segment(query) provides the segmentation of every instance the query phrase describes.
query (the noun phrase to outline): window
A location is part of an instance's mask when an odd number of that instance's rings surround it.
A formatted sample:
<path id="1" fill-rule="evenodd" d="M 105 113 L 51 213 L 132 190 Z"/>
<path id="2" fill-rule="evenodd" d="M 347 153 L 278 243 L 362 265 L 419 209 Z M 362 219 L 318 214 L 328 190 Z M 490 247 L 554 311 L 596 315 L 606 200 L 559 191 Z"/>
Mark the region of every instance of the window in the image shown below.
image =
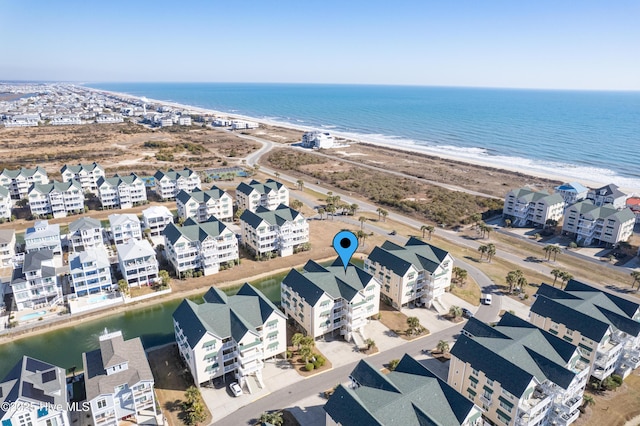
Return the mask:
<path id="1" fill-rule="evenodd" d="M 494 381 L 488 378 L 487 377 L 487 382 L 486 382 L 488 386 L 493 386 Z"/>
<path id="2" fill-rule="evenodd" d="M 472 373 L 474 376 L 478 376 L 479 373 L 478 370 L 474 369 L 472 369 Z"/>
<path id="3" fill-rule="evenodd" d="M 100 399 L 102 400 L 98 400 L 97 405 L 98 409 L 101 409 L 106 407 L 106 400 L 104 399 Z"/>

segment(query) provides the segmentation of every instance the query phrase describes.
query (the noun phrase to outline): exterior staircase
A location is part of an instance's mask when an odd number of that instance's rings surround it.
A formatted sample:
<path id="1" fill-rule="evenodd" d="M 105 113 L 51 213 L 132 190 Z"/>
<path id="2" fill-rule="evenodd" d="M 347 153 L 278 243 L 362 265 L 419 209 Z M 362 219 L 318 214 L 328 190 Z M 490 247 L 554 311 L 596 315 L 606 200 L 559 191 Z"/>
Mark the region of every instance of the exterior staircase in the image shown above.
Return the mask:
<path id="1" fill-rule="evenodd" d="M 439 299 L 435 298 L 432 302 L 432 306 L 436 311 L 439 315 L 444 315 L 448 313 L 448 310 L 442 303 Z"/>

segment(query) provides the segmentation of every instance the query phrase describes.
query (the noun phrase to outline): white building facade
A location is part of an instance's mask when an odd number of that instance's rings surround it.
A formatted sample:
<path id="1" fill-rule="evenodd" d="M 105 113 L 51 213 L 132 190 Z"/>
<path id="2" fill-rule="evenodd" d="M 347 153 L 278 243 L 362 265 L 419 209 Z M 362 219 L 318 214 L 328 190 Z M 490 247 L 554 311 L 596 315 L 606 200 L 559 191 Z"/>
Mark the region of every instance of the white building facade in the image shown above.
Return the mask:
<path id="1" fill-rule="evenodd" d="M 122 244 L 132 240 L 142 240 L 142 235 L 141 226 L 139 218 L 133 214 L 112 214 L 107 218 L 109 219 L 111 236 L 115 244 Z"/>
<path id="2" fill-rule="evenodd" d="M 529 225 L 540 227 L 545 226 L 548 220 L 560 221 L 564 210 L 565 202 L 562 196 L 558 193 L 552 194 L 542 191 L 537 192 L 526 188 L 521 188 L 507 192 L 505 199 L 503 211 L 503 217 L 512 219 L 512 226 L 517 227 L 523 227 Z"/>
<path id="3" fill-rule="evenodd" d="M 149 230 L 149 235 L 154 236 L 161 235 L 166 226 L 174 222 L 174 216 L 168 208 L 164 206 L 152 206 L 142 211 L 143 220 L 142 218 L 144 231 Z"/>
<path id="4" fill-rule="evenodd" d="M 98 163 L 94 162 L 90 164 L 65 165 L 61 168 L 62 182 L 68 182 L 74 180 L 79 182 L 84 192 L 97 193 L 97 183 L 99 178 L 105 176 L 105 171 Z"/>
<path id="5" fill-rule="evenodd" d="M 201 179 L 197 173 L 189 169 L 185 168 L 185 169 L 178 171 L 170 169 L 165 173 L 161 171 L 157 171 L 154 176 L 155 182 L 155 191 L 160 198 L 164 200 L 175 198 L 178 193 L 182 190 L 188 193 L 196 189 L 201 189 Z"/>
<path id="6" fill-rule="evenodd" d="M 261 206 L 269 210 L 275 210 L 280 204 L 289 205 L 289 191 L 285 185 L 269 178 L 264 184 L 256 180 L 253 180 L 247 184 L 243 182 L 236 188 L 236 200 L 239 209 L 255 212 L 258 207 Z"/>
<path id="7" fill-rule="evenodd" d="M 231 221 L 233 218 L 233 199 L 228 193 L 214 186 L 209 190 L 202 190 L 196 189 L 191 192 L 181 191 L 176 195 L 176 201 L 178 212 L 178 216 L 184 219 L 192 218 L 199 222 L 203 222 L 207 220 L 212 216 L 222 221 Z"/>
<path id="8" fill-rule="evenodd" d="M 28 253 L 40 250 L 51 250 L 54 255 L 62 255 L 60 228 L 60 224 L 51 224 L 46 220 L 35 221 L 34 226 L 27 229 L 24 239 L 25 239 L 25 250 Z"/>
<path id="9" fill-rule="evenodd" d="M 75 252 L 83 251 L 91 248 L 104 247 L 103 229 L 100 221 L 87 217 L 83 217 L 69 224 L 69 233 L 68 238 L 70 251 Z"/>
<path id="10" fill-rule="evenodd" d="M 29 191 L 28 196 L 31 213 L 36 217 L 46 216 L 50 215 L 54 218 L 58 218 L 65 217 L 69 214 L 78 214 L 84 212 L 84 192 L 79 182 L 73 180 L 65 183 L 55 181 L 45 184 L 34 184 Z"/>
<path id="11" fill-rule="evenodd" d="M 88 248 L 84 251 L 74 253 L 69 256 L 69 273 L 76 297 L 80 297 L 113 290 L 115 288 L 111 274 L 111 267 L 105 247 Z"/>
<path id="12" fill-rule="evenodd" d="M 8 220 L 11 218 L 11 211 L 13 204 L 10 194 L 9 190 L 3 186 L 0 186 L 0 218 Z"/>
<path id="13" fill-rule="evenodd" d="M 14 278 L 11 282 L 11 287 L 14 297 L 14 302 L 18 311 L 28 308 L 34 309 L 50 307 L 62 300 L 62 290 L 59 284 L 56 272 L 53 253 L 49 250 L 41 250 L 25 254 L 24 260 L 21 271 L 19 270 L 15 271 Z"/>
<path id="14" fill-rule="evenodd" d="M 0 184 L 9 190 L 10 194 L 13 199 L 22 199 L 27 198 L 30 187 L 34 184 L 45 184 L 49 182 L 46 170 L 40 167 L 30 169 L 28 168 L 22 168 L 18 170 L 14 170 L 4 169 L 0 175 Z"/>
<path id="15" fill-rule="evenodd" d="M 159 281 L 159 269 L 155 251 L 148 241 L 132 239 L 125 243 L 117 245 L 118 259 L 119 267 L 124 279 L 128 283 L 129 287 L 139 287 L 145 285 L 153 285 Z"/>
<path id="16" fill-rule="evenodd" d="M 98 194 L 102 207 L 106 209 L 118 208 L 123 209 L 130 208 L 145 203 L 147 199 L 146 189 L 144 181 L 132 172 L 129 176 L 120 176 L 116 174 L 114 177 L 110 178 L 101 177 L 97 182 Z"/>
<path id="17" fill-rule="evenodd" d="M 590 201 L 581 201 L 567 208 L 566 215 L 562 226 L 563 233 L 569 233 L 574 235 L 578 244 L 587 246 L 594 243 L 603 244 L 614 245 L 621 241 L 626 241 L 631 237 L 636 219 L 634 213 L 628 208 L 619 210 L 610 205 L 599 207 L 595 205 Z"/>

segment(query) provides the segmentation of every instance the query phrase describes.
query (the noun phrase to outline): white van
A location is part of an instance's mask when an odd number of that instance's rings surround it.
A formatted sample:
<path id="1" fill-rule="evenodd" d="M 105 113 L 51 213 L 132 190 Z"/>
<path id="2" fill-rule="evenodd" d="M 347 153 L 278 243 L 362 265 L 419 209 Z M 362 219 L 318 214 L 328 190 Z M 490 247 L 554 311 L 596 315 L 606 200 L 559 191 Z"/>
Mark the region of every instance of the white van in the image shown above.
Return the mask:
<path id="1" fill-rule="evenodd" d="M 482 303 L 486 305 L 491 305 L 492 303 L 492 295 L 490 294 L 483 294 L 482 297 Z"/>

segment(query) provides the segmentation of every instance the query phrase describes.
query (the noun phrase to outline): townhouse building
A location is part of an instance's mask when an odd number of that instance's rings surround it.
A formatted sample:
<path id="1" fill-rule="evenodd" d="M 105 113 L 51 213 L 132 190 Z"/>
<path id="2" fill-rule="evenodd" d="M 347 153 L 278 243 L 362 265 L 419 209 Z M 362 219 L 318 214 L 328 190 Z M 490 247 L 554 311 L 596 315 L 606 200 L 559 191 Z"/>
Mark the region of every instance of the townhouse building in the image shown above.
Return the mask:
<path id="1" fill-rule="evenodd" d="M 213 216 L 209 220 L 199 223 L 192 219 L 187 219 L 181 227 L 172 223 L 168 225 L 163 232 L 165 243 L 165 257 L 169 261 L 179 277 L 187 271 L 201 270 L 205 276 L 217 273 L 222 268 L 233 265 L 239 260 L 238 243 L 236 234 Z"/>
<path id="2" fill-rule="evenodd" d="M 589 189 L 579 183 L 575 182 L 565 183 L 554 188 L 556 192 L 563 197 L 565 203 L 565 207 L 586 199 Z"/>
<path id="3" fill-rule="evenodd" d="M 255 212 L 246 209 L 240 217 L 242 242 L 248 249 L 258 257 L 275 252 L 283 257 L 291 255 L 300 247 L 309 242 L 309 224 L 301 213 L 281 203 L 275 210 L 270 210 L 259 205 Z"/>
<path id="4" fill-rule="evenodd" d="M 232 130 L 255 129 L 259 128 L 259 123 L 255 122 L 240 120 L 232 120 L 231 122 L 231 126 Z"/>
<path id="5" fill-rule="evenodd" d="M 105 171 L 98 163 L 94 162 L 90 164 L 64 165 L 60 170 L 63 182 L 68 182 L 74 180 L 80 183 L 83 191 L 97 194 L 98 190 L 98 186 L 97 183 L 100 177 L 105 178 Z"/>
<path id="6" fill-rule="evenodd" d="M 130 239 L 126 242 L 116 246 L 118 255 L 118 264 L 124 280 L 128 283 L 129 287 L 139 287 L 143 285 L 152 285 L 158 282 L 159 267 L 155 251 L 151 246 L 149 242 L 145 240 Z"/>
<path id="7" fill-rule="evenodd" d="M 537 290 L 535 302 L 531 307 L 529 319 L 531 323 L 575 345 L 582 357 L 590 365 L 590 375 L 601 380 L 615 373 L 625 377 L 640 366 L 640 305 L 575 280 L 570 280 L 564 290 L 544 284 Z"/>
<path id="8" fill-rule="evenodd" d="M 633 229 L 635 222 L 635 215 L 628 207 L 621 210 L 606 205 L 601 207 L 596 206 L 590 201 L 581 201 L 567 208 L 566 215 L 562 226 L 563 233 L 567 233 L 574 236 L 578 244 L 587 246 L 593 244 L 599 244 L 614 245 L 621 241 L 627 241 L 633 233 Z"/>
<path id="9" fill-rule="evenodd" d="M 386 240 L 382 246 L 375 247 L 365 260 L 364 267 L 365 271 L 376 277 L 381 284 L 381 295 L 390 305 L 397 309 L 410 304 L 422 305 L 428 308 L 434 307 L 438 310 L 444 310 L 440 300 L 446 289 L 450 286 L 453 267 L 453 259 L 448 252 L 412 236 L 403 247 Z"/>
<path id="10" fill-rule="evenodd" d="M 171 211 L 165 206 L 152 206 L 142 211 L 142 221 L 144 231 L 149 230 L 149 235 L 154 236 L 161 235 L 166 226 L 174 222 L 174 217 Z"/>
<path id="11" fill-rule="evenodd" d="M 348 265 L 346 271 L 338 258 L 332 265 L 324 267 L 312 260 L 308 261 L 301 272 L 293 268 L 281 282 L 281 305 L 286 315 L 295 321 L 304 332 L 315 339 L 324 335 L 337 333 L 348 341 L 352 341 L 362 347 L 366 339 L 364 328 L 370 318 L 377 315 L 379 311 L 380 285 L 372 275 L 353 265 Z"/>
<path id="12" fill-rule="evenodd" d="M 69 255 L 69 275 L 75 296 L 80 297 L 113 290 L 114 286 L 111 274 L 111 267 L 106 249 L 102 246 L 88 248 L 83 251 L 73 253 Z"/>
<path id="13" fill-rule="evenodd" d="M 203 222 L 213 216 L 219 220 L 228 222 L 233 220 L 233 200 L 229 194 L 216 186 L 214 186 L 209 190 L 194 189 L 191 193 L 181 190 L 176 196 L 176 200 L 178 216 L 184 219 L 192 218 L 199 222 Z"/>
<path id="14" fill-rule="evenodd" d="M 18 170 L 14 170 L 4 169 L 0 175 L 0 184 L 10 190 L 10 196 L 14 199 L 22 199 L 27 198 L 30 187 L 34 184 L 45 184 L 49 182 L 46 170 L 40 167 L 34 168 L 22 168 Z"/>
<path id="15" fill-rule="evenodd" d="M 69 224 L 69 232 L 68 237 L 69 247 L 72 252 L 77 252 L 99 247 L 104 247 L 103 232 L 101 221 L 88 217 L 83 217 L 74 221 Z"/>
<path id="16" fill-rule="evenodd" d="M 11 128 L 18 127 L 38 127 L 40 120 L 40 114 L 20 114 L 18 115 L 7 116 L 5 123 L 4 122 L 5 127 Z"/>
<path id="17" fill-rule="evenodd" d="M 97 181 L 98 196 L 100 200 L 103 209 L 109 209 L 118 208 L 122 209 L 131 208 L 147 201 L 146 189 L 144 180 L 139 177 L 134 173 L 126 176 L 121 176 L 117 174 L 111 178 L 100 177 Z"/>
<path id="18" fill-rule="evenodd" d="M 160 198 L 164 200 L 175 198 L 178 193 L 182 190 L 189 193 L 196 189 L 201 189 L 201 180 L 199 176 L 195 171 L 186 168 L 180 171 L 176 171 L 170 168 L 167 172 L 158 171 L 154 174 L 155 184 L 155 191 Z"/>
<path id="19" fill-rule="evenodd" d="M 123 420 L 134 421 L 135 424 L 157 424 L 156 420 L 154 386 L 155 382 L 140 338 L 124 340 L 121 332 L 117 331 L 99 336 L 99 348 L 82 354 L 83 366 L 85 377 L 86 400 L 90 405 L 93 424 L 100 426 L 116 426 Z"/>
<path id="20" fill-rule="evenodd" d="M 110 227 L 110 231 L 114 244 L 122 244 L 132 240 L 142 240 L 142 235 L 141 226 L 139 218 L 134 214 L 112 214 L 108 216 Z"/>
<path id="21" fill-rule="evenodd" d="M 59 115 L 52 118 L 48 124 L 56 126 L 65 125 L 80 125 L 84 123 L 78 115 Z"/>
<path id="22" fill-rule="evenodd" d="M 74 180 L 66 182 L 59 182 L 55 181 L 45 184 L 33 184 L 28 193 L 29 204 L 32 215 L 36 217 L 50 215 L 56 218 L 65 217 L 69 214 L 76 214 L 84 212 L 84 192 L 79 182 Z"/>
<path id="23" fill-rule="evenodd" d="M 593 204 L 599 207 L 608 205 L 616 209 L 620 209 L 624 208 L 629 195 L 620 191 L 618 186 L 614 184 L 610 184 L 596 189 L 590 190 L 587 194 L 586 199 L 592 201 Z"/>
<path id="24" fill-rule="evenodd" d="M 11 211 L 13 204 L 10 194 L 9 190 L 3 186 L 0 186 L 0 218 L 8 220 L 11 218 Z"/>
<path id="25" fill-rule="evenodd" d="M 365 360 L 360 360 L 349 376 L 349 385 L 339 384 L 324 406 L 327 426 L 348 425 L 362 425 L 381 426 L 393 424 L 400 424 L 408 426 L 443 425 L 479 426 L 483 424 L 480 409 L 474 404 L 419 362 L 405 353 L 393 372 L 385 374 Z"/>
<path id="26" fill-rule="evenodd" d="M 67 394 L 66 373 L 64 369 L 24 355 L 0 382 L 0 421 L 3 426 L 21 425 L 44 426 L 70 426 Z"/>
<path id="27" fill-rule="evenodd" d="M 483 409 L 483 416 L 494 425 L 509 425 L 526 426 L 549 425 L 568 426 L 577 420 L 585 386 L 589 375 L 589 368 L 574 345 L 525 321 L 507 312 L 494 328 L 471 317 L 465 325 L 461 335 L 451 349 L 451 359 L 447 383 Z"/>
<path id="28" fill-rule="evenodd" d="M 16 253 L 16 241 L 15 230 L 10 229 L 4 230 L 0 230 L 0 267 L 12 267 L 14 258 Z"/>
<path id="29" fill-rule="evenodd" d="M 268 178 L 264 184 L 254 179 L 248 183 L 241 182 L 236 189 L 236 197 L 238 208 L 244 210 L 255 212 L 260 205 L 269 210 L 275 210 L 280 204 L 289 205 L 289 191 L 287 187 L 281 183 Z"/>
<path id="30" fill-rule="evenodd" d="M 180 355 L 187 365 L 195 383 L 198 387 L 231 372 L 242 386 L 246 385 L 250 393 L 265 385 L 261 376 L 265 361 L 282 354 L 286 351 L 286 316 L 261 292 L 249 284 L 244 284 L 235 296 L 228 296 L 216 287 L 211 287 L 204 296 L 204 303 L 197 304 L 185 298 L 173 314 L 174 331 Z"/>
<path id="31" fill-rule="evenodd" d="M 547 220 L 561 221 L 565 205 L 565 199 L 558 193 L 550 194 L 545 191 L 534 191 L 528 188 L 518 188 L 510 191 L 506 194 L 503 211 L 503 217 L 511 219 L 513 227 L 522 227 L 526 226 L 545 227 Z"/>
<path id="32" fill-rule="evenodd" d="M 61 255 L 62 253 L 60 233 L 60 224 L 51 224 L 46 220 L 35 221 L 34 226 L 27 229 L 24 236 L 25 244 L 25 251 L 28 253 L 41 250 L 51 250 L 54 255 Z"/>
<path id="33" fill-rule="evenodd" d="M 14 296 L 14 302 L 18 311 L 28 308 L 34 309 L 40 307 L 51 306 L 62 299 L 62 292 L 56 272 L 53 251 L 44 249 L 25 254 L 22 266 L 14 269 L 13 278 L 10 285 Z"/>
<path id="34" fill-rule="evenodd" d="M 124 119 L 122 115 L 118 114 L 101 114 L 96 117 L 96 123 L 101 124 L 120 123 L 124 122 Z"/>

